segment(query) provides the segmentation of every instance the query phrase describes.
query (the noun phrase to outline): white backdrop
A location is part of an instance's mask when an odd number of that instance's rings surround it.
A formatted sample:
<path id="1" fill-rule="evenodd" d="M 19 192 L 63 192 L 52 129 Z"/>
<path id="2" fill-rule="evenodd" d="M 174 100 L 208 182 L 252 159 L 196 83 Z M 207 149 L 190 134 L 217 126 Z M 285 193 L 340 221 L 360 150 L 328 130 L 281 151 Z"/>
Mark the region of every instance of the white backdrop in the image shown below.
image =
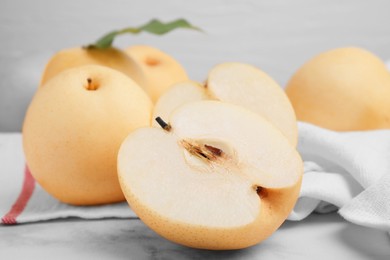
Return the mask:
<path id="1" fill-rule="evenodd" d="M 125 47 L 132 44 L 149 44 L 168 52 L 179 60 L 187 70 L 192 79 L 202 81 L 211 67 L 219 62 L 230 61 L 248 62 L 259 67 L 268 73 L 283 86 L 298 67 L 310 57 L 322 51 L 333 48 L 352 45 L 364 47 L 374 52 L 383 59 L 390 59 L 390 0 L 346 0 L 342 1 L 332 0 L 325 1 L 315 0 L 274 1 L 246 0 L 237 1 L 209 0 L 184 1 L 176 0 L 155 1 L 147 0 L 136 1 L 114 0 L 107 1 L 89 0 L 69 0 L 63 1 L 41 0 L 0 0 L 0 131 L 20 131 L 25 111 L 38 83 L 45 63 L 58 50 L 90 43 L 108 31 L 132 25 L 140 25 L 155 17 L 166 21 L 182 17 L 205 30 L 204 34 L 191 31 L 179 30 L 162 37 L 144 34 L 137 36 L 123 36 L 114 42 L 119 47 Z"/>

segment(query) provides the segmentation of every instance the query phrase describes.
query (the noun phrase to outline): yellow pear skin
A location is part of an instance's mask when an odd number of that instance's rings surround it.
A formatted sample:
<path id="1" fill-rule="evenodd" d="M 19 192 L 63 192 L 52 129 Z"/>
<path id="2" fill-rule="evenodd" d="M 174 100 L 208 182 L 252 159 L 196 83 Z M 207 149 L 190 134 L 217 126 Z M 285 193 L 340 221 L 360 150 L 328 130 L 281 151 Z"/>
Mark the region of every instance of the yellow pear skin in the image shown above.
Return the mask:
<path id="1" fill-rule="evenodd" d="M 63 71 L 51 79 L 37 91 L 28 109 L 23 126 L 23 146 L 26 160 L 32 174 L 39 184 L 50 194 L 62 202 L 77 205 L 95 205 L 123 201 L 124 197 L 118 181 L 117 172 L 117 155 L 119 147 L 127 135 L 135 129 L 149 125 L 152 109 L 152 102 L 143 90 L 132 80 L 122 73 L 106 67 L 95 65 L 88 65 Z"/>
<path id="2" fill-rule="evenodd" d="M 308 122 L 326 128 L 338 131 L 347 131 L 381 129 L 390 129 L 390 74 L 382 60 L 367 50 L 355 47 L 345 47 L 324 52 L 316 56 L 304 64 L 292 77 L 286 87 L 286 92 L 295 110 L 298 120 Z"/>

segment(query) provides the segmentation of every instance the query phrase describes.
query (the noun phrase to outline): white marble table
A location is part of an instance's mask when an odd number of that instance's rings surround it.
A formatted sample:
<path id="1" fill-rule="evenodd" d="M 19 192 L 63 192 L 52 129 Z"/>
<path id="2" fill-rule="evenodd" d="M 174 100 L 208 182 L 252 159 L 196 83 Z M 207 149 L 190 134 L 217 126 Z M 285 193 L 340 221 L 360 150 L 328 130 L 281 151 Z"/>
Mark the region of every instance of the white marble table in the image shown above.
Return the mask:
<path id="1" fill-rule="evenodd" d="M 341 217 L 334 213 L 325 215 L 314 214 L 302 222 L 287 222 L 268 239 L 262 243 L 247 249 L 232 251 L 210 251 L 193 249 L 174 244 L 159 236 L 147 227 L 139 219 L 127 220 L 110 219 L 102 220 L 88 220 L 72 219 L 12 226 L 0 226 L 0 259 L 120 259 L 260 259 L 264 260 L 271 259 L 275 260 L 282 259 L 313 259 L 317 260 L 342 259 L 361 259 L 386 260 L 390 259 L 390 239 L 385 232 L 358 226 L 344 221 Z"/>

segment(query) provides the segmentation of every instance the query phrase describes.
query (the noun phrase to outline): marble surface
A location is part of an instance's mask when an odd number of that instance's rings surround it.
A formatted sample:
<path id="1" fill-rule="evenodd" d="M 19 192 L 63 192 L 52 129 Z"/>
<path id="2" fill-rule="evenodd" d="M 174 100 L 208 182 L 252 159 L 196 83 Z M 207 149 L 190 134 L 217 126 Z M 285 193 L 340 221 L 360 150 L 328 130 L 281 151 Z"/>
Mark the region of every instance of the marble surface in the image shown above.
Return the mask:
<path id="1" fill-rule="evenodd" d="M 70 219 L 39 223 L 10 226 L 0 226 L 0 259 L 141 259 L 260 259 L 264 260 L 295 259 L 303 260 L 308 259 L 324 260 L 335 259 L 348 259 L 361 260 L 365 259 L 380 260 L 390 259 L 390 239 L 385 232 L 358 226 L 345 221 L 335 213 L 324 215 L 314 214 L 302 222 L 295 222 L 287 221 L 269 238 L 262 243 L 246 249 L 231 251 L 213 251 L 193 249 L 175 244 L 159 236 L 147 227 L 139 219 L 127 220 L 110 219 L 100 220 L 90 220 Z"/>

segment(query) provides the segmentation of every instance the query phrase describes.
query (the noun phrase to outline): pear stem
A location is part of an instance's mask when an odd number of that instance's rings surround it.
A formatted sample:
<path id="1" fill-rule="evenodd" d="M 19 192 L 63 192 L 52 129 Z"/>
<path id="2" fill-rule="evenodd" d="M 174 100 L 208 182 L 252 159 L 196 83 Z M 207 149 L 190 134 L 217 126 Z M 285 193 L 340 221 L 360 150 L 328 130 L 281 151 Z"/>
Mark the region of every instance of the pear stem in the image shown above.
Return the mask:
<path id="1" fill-rule="evenodd" d="M 91 78 L 87 78 L 87 84 L 86 89 L 89 90 L 97 90 L 98 87 L 96 83 L 95 85 Z"/>
<path id="2" fill-rule="evenodd" d="M 155 119 L 157 122 L 164 130 L 169 131 L 171 130 L 171 126 L 167 123 L 160 117 L 156 117 Z"/>

